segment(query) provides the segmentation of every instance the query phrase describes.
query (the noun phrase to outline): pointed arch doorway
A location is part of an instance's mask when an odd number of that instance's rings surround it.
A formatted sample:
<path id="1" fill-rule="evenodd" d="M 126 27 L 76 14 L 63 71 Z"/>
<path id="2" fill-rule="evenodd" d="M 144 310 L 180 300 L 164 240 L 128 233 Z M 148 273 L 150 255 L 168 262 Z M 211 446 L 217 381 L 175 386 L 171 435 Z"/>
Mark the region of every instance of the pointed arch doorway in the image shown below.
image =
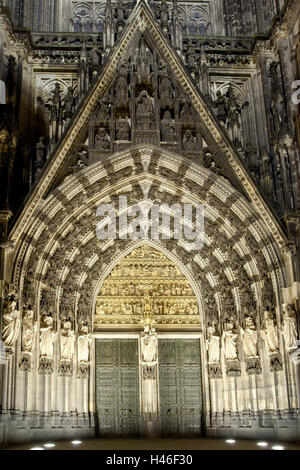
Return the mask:
<path id="1" fill-rule="evenodd" d="M 200 435 L 202 426 L 203 402 L 201 363 L 201 353 L 202 341 L 199 309 L 201 305 L 189 281 L 180 268 L 162 252 L 147 244 L 141 244 L 120 260 L 103 281 L 95 304 L 94 329 L 96 339 L 95 356 L 96 411 L 98 420 L 98 431 L 100 436 L 117 436 L 156 435 L 175 436 Z M 143 360 L 143 341 L 145 325 L 156 328 L 155 334 L 157 338 L 157 360 L 150 364 Z"/>

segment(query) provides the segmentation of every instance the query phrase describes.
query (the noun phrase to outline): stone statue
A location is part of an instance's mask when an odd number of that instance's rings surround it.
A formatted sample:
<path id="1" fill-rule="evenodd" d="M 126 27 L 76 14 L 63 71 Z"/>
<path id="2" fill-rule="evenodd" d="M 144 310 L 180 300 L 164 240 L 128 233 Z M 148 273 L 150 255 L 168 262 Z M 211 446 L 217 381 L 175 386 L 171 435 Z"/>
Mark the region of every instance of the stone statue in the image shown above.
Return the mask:
<path id="1" fill-rule="evenodd" d="M 161 122 L 161 137 L 163 142 L 173 142 L 174 140 L 174 127 L 173 122 L 170 111 L 165 111 L 163 118 Z"/>
<path id="2" fill-rule="evenodd" d="M 150 330 L 149 326 L 145 326 L 144 333 L 143 331 L 142 338 L 142 358 L 144 362 L 153 362 L 157 360 L 157 348 L 158 346 L 157 335 L 154 327 Z"/>
<path id="3" fill-rule="evenodd" d="M 2 339 L 7 347 L 13 347 L 17 340 L 19 335 L 21 322 L 20 317 L 20 312 L 16 309 L 17 303 L 14 295 L 9 297 L 6 307 L 4 307 L 3 322 Z"/>
<path id="4" fill-rule="evenodd" d="M 45 325 L 40 328 L 40 356 L 44 356 L 50 358 L 54 356 L 54 343 L 57 335 L 58 334 L 53 331 L 53 318 L 49 315 L 48 315 L 44 317 L 42 324 Z"/>
<path id="5" fill-rule="evenodd" d="M 294 306 L 285 303 L 283 306 L 283 322 L 282 333 L 284 337 L 285 343 L 287 349 L 292 349 L 296 347 L 296 341 L 298 337 L 296 319 L 296 312 Z"/>
<path id="6" fill-rule="evenodd" d="M 274 314 L 270 311 L 266 310 L 264 313 L 264 318 L 262 328 L 262 335 L 266 343 L 268 350 L 270 354 L 279 352 L 279 343 L 277 331 L 277 326 L 275 325 Z"/>
<path id="7" fill-rule="evenodd" d="M 44 137 L 40 137 L 39 141 L 36 145 L 36 165 L 43 166 L 44 164 L 45 150 L 44 139 L 45 141 Z"/>
<path id="8" fill-rule="evenodd" d="M 241 328 L 241 334 L 243 339 L 243 343 L 245 354 L 247 358 L 252 357 L 258 357 L 257 346 L 257 342 L 258 338 L 257 331 L 254 321 L 253 315 L 251 313 L 250 315 L 246 315 L 244 319 L 244 328 L 245 329 Z"/>
<path id="9" fill-rule="evenodd" d="M 75 333 L 72 329 L 72 325 L 70 321 L 66 321 L 63 325 L 63 329 L 61 330 L 60 339 L 60 348 L 61 360 L 70 361 L 72 360 L 74 352 L 75 340 Z"/>
<path id="10" fill-rule="evenodd" d="M 52 101 L 51 110 L 51 114 L 50 121 L 57 120 L 60 118 L 61 108 L 61 91 L 59 83 L 56 83 L 55 86 L 54 91 L 51 93 L 53 94 Z"/>
<path id="11" fill-rule="evenodd" d="M 110 145 L 110 142 L 109 137 L 106 131 L 103 127 L 100 127 L 95 137 L 95 149 L 100 150 L 105 150 L 109 149 Z"/>
<path id="12" fill-rule="evenodd" d="M 125 64 L 121 64 L 119 74 L 119 76 L 116 82 L 115 91 L 116 108 L 123 108 L 127 107 L 128 103 L 128 91 L 127 72 L 127 68 Z"/>
<path id="13" fill-rule="evenodd" d="M 88 327 L 86 326 L 82 326 L 78 336 L 78 362 L 81 363 L 88 363 L 89 361 L 89 356 L 90 346 L 92 342 L 92 337 L 88 333 Z"/>
<path id="14" fill-rule="evenodd" d="M 216 363 L 220 361 L 220 335 L 217 331 L 216 326 L 214 323 L 208 325 L 207 330 L 207 342 L 208 358 L 208 362 L 211 363 Z"/>
<path id="15" fill-rule="evenodd" d="M 217 116 L 222 123 L 225 124 L 226 120 L 226 107 L 227 105 L 225 95 L 224 97 L 219 89 L 216 94 L 217 96 L 216 100 L 214 102 L 214 107 L 217 108 Z"/>
<path id="16" fill-rule="evenodd" d="M 118 120 L 116 124 L 116 140 L 127 141 L 129 141 L 130 137 L 130 128 L 129 123 L 127 118 L 122 118 Z"/>
<path id="17" fill-rule="evenodd" d="M 238 358 L 237 353 L 237 349 L 236 344 L 238 335 L 237 334 L 235 330 L 234 325 L 233 318 L 229 318 L 225 321 L 224 326 L 223 335 L 222 335 L 224 347 L 225 356 L 227 360 L 237 360 Z"/>
<path id="18" fill-rule="evenodd" d="M 25 352 L 32 352 L 34 343 L 34 339 L 35 333 L 37 329 L 37 325 L 34 321 L 34 313 L 30 305 L 23 316 L 22 329 L 22 351 Z"/>
<path id="19" fill-rule="evenodd" d="M 138 98 L 137 108 L 136 113 L 137 116 L 145 114 L 152 114 L 153 112 L 153 104 L 151 99 L 146 90 L 142 90 Z"/>
<path id="20" fill-rule="evenodd" d="M 74 110 L 75 99 L 73 94 L 73 90 L 71 86 L 70 88 L 69 86 L 68 91 L 64 99 L 64 106 L 65 114 L 69 117 L 71 116 Z"/>
<path id="21" fill-rule="evenodd" d="M 191 131 L 192 130 L 186 130 L 183 136 L 183 140 L 182 144 L 183 148 L 183 151 L 191 152 L 195 152 L 196 150 L 196 140 Z"/>
<path id="22" fill-rule="evenodd" d="M 171 109 L 173 106 L 173 90 L 172 83 L 168 75 L 168 72 L 166 67 L 164 64 L 159 83 L 159 87 L 160 103 L 162 109 L 167 109 L 167 108 Z"/>

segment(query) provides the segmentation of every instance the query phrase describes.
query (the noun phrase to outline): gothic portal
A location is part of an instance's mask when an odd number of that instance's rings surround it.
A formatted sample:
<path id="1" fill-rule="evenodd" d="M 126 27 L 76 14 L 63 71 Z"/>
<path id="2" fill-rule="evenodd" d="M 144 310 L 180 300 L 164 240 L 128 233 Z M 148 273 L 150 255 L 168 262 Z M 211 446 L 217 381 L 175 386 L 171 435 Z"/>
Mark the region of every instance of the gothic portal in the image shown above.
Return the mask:
<path id="1" fill-rule="evenodd" d="M 4 0 L 0 6 L 0 88 L 7 91 L 0 112 L 0 335 L 0 440 L 4 442 L 75 436 L 227 436 L 296 439 L 300 438 L 299 245 L 299 154 L 300 133 L 299 102 L 299 31 L 300 3 L 293 0 L 182 0 L 98 1 L 62 0 Z M 131 220 L 139 212 L 138 222 Z"/>

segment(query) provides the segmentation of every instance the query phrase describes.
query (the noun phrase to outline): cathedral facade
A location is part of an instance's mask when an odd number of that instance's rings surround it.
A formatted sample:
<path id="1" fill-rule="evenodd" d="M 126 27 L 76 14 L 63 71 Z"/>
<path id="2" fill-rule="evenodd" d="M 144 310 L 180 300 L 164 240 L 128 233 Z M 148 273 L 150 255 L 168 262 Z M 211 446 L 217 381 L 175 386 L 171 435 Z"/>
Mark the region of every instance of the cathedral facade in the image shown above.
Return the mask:
<path id="1" fill-rule="evenodd" d="M 3 103 L 0 110 L 0 320 L 0 442 L 76 436 L 198 436 L 300 439 L 300 284 L 299 255 L 300 47 L 299 42 L 300 3 L 295 0 L 137 0 L 133 1 L 97 0 L 4 0 L 0 2 L 0 77 Z"/>

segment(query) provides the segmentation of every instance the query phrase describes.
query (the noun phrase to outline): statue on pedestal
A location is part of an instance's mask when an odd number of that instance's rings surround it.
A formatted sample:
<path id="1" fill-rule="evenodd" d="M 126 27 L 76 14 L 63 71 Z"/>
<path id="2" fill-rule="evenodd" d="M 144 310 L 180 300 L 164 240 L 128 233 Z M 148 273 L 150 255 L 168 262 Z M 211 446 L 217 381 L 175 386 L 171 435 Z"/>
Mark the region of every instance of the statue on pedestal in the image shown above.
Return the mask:
<path id="1" fill-rule="evenodd" d="M 288 350 L 296 348 L 296 341 L 298 337 L 296 319 L 296 315 L 295 306 L 287 304 L 283 304 L 283 322 L 282 333 L 284 337 L 286 347 Z"/>
<path id="2" fill-rule="evenodd" d="M 14 347 L 19 335 L 21 322 L 20 317 L 20 312 L 16 309 L 17 305 L 16 299 L 14 295 L 11 295 L 8 299 L 6 306 L 4 307 L 3 322 L 2 339 L 7 347 Z"/>

